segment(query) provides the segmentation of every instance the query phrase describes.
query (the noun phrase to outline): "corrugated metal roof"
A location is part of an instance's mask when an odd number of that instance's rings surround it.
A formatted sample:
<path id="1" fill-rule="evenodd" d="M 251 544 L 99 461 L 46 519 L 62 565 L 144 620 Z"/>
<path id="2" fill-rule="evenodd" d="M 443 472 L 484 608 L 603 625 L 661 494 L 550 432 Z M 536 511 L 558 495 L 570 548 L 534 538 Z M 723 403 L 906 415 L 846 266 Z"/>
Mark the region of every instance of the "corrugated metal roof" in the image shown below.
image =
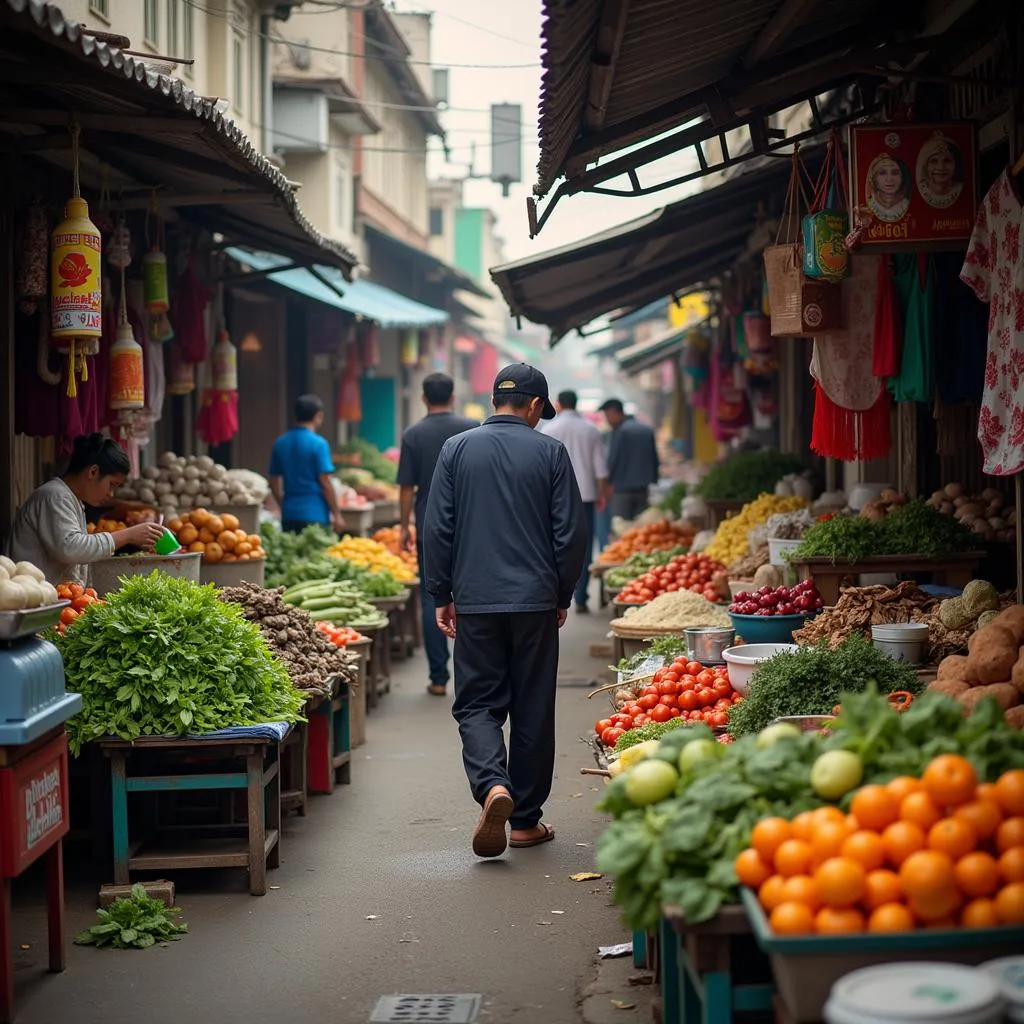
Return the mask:
<path id="1" fill-rule="evenodd" d="M 545 196 L 562 174 L 576 175 L 599 156 L 668 131 L 707 113 L 709 101 L 762 80 L 770 81 L 814 63 L 815 53 L 797 50 L 828 38 L 828 49 L 817 53 L 822 83 L 835 77 L 828 60 L 820 61 L 841 47 L 852 48 L 882 26 L 897 31 L 896 21 L 915 19 L 922 0 L 895 5 L 884 0 L 812 0 L 772 55 L 744 71 L 743 60 L 779 8 L 793 5 L 787 0 L 657 0 L 623 0 L 628 6 L 618 52 L 611 70 L 612 81 L 601 126 L 588 131 L 585 120 L 590 85 L 596 44 L 603 14 L 608 18 L 617 5 L 610 0 L 544 0 L 542 61 L 544 67 L 539 126 L 540 150 L 536 196 Z M 660 110 L 659 117 L 639 126 L 632 122 Z"/>
<path id="2" fill-rule="evenodd" d="M 241 239 L 254 240 L 338 266 L 347 276 L 359 260 L 346 247 L 321 235 L 300 210 L 294 185 L 254 145 L 234 121 L 216 109 L 216 101 L 199 95 L 178 78 L 156 72 L 152 67 L 81 31 L 81 27 L 53 4 L 34 0 L 1 0 L 0 24 L 5 29 L 0 44 L 9 67 L 18 59 L 28 64 L 41 57 L 50 59 L 54 46 L 84 64 L 85 78 L 55 75 L 47 84 L 45 100 L 35 95 L 40 105 L 60 107 L 69 112 L 138 116 L 151 115 L 162 122 L 152 136 L 140 128 L 136 145 L 124 145 L 119 158 L 106 159 L 101 145 L 96 153 L 113 167 L 145 183 L 178 186 L 183 190 L 214 191 L 246 185 L 267 190 L 267 203 L 212 206 L 221 231 L 236 230 Z M 83 130 L 83 149 L 91 150 L 103 133 Z M 180 117 L 184 129 L 179 135 L 168 129 L 167 117 Z M 33 36 L 48 48 L 41 51 L 30 42 Z M 29 86 L 19 86 L 19 98 L 27 98 Z M 200 170 L 189 171 L 189 156 Z M 200 131 L 187 122 L 200 121 Z M 95 85 L 87 78 L 95 74 Z"/>
<path id="3" fill-rule="evenodd" d="M 788 160 L 774 159 L 717 186 L 609 230 L 534 257 L 491 269 L 490 274 L 508 303 L 512 313 L 551 328 L 553 340 L 615 310 L 634 309 L 669 294 L 703 284 L 723 272 L 746 251 L 748 239 L 756 227 L 759 207 L 781 206 L 791 169 Z M 803 158 L 813 176 L 821 153 L 808 151 Z"/>

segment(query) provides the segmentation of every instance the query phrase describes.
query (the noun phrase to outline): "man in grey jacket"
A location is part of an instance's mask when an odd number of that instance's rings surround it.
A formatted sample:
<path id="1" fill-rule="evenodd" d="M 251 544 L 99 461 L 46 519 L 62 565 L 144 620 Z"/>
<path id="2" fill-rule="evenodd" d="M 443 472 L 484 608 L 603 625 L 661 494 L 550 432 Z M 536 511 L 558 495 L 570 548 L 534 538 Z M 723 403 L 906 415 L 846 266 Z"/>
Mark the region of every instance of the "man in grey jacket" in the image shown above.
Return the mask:
<path id="1" fill-rule="evenodd" d="M 459 724 L 465 768 L 473 796 L 483 806 L 473 837 L 473 852 L 482 857 L 500 856 L 507 846 L 531 847 L 554 838 L 554 829 L 541 821 L 543 804 L 550 792 L 555 756 L 554 722 L 559 628 L 563 625 L 585 557 L 586 533 L 579 490 L 568 453 L 561 442 L 534 429 L 540 420 L 555 417 L 544 375 L 532 366 L 517 363 L 500 371 L 492 388 L 495 414 L 480 427 L 462 433 L 444 443 L 431 484 L 423 537 L 426 589 L 434 598 L 440 630 L 454 639 L 454 716 Z M 507 753 L 502 728 L 507 717 L 512 722 Z"/>

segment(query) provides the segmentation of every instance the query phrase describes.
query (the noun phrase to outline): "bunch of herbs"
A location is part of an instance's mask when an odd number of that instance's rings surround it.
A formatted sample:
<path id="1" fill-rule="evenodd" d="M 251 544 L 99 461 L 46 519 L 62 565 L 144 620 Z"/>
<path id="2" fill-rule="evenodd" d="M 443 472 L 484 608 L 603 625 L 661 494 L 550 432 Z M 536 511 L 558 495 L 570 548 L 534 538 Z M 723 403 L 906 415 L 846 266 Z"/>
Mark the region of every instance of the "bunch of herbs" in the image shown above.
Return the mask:
<path id="1" fill-rule="evenodd" d="M 775 486 L 782 477 L 795 473 L 802 473 L 806 468 L 799 457 L 772 450 L 736 454 L 712 466 L 704 478 L 695 488 L 695 492 L 707 500 L 729 500 L 751 502 L 764 493 L 773 493 Z"/>
<path id="2" fill-rule="evenodd" d="M 74 944 L 123 949 L 145 949 L 160 943 L 177 940 L 189 930 L 187 925 L 177 923 L 175 919 L 181 912 L 180 908 L 166 906 L 162 901 L 149 897 L 141 884 L 134 884 L 130 896 L 115 900 L 108 909 L 98 909 L 99 922 L 74 937 Z"/>
<path id="3" fill-rule="evenodd" d="M 201 586 L 156 571 L 147 577 L 130 577 L 101 604 L 94 605 L 54 640 L 63 655 L 68 688 L 83 695 L 83 710 L 67 722 L 71 750 L 77 757 L 85 743 L 110 735 L 131 741 L 143 736 L 200 734 L 227 727 L 298 721 L 305 698 L 292 684 L 285 666 L 275 657 L 257 625 L 246 620 L 239 605 L 219 601 L 214 586 Z"/>
<path id="4" fill-rule="evenodd" d="M 861 692 L 873 688 L 882 695 L 904 690 L 916 695 L 923 685 L 914 670 L 875 648 L 860 632 L 853 634 L 834 651 L 829 648 L 827 641 L 778 654 L 757 666 L 747 695 L 729 711 L 729 730 L 736 737 L 758 732 L 780 717 L 831 714 L 843 694 Z"/>

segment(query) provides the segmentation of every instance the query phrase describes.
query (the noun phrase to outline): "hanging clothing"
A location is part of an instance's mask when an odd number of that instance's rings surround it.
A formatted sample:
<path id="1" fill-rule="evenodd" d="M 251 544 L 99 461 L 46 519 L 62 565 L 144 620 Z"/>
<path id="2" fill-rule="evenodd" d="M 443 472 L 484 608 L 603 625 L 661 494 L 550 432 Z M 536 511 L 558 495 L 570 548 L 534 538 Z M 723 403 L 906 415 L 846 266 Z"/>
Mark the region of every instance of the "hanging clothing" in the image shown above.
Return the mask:
<path id="1" fill-rule="evenodd" d="M 1021 247 L 1021 226 L 1024 208 L 1008 168 L 987 193 L 979 209 L 961 276 L 981 301 L 990 304 L 983 397 L 977 435 L 984 453 L 983 472 L 997 476 L 1012 475 L 1024 470 L 1024 254 Z"/>
<path id="2" fill-rule="evenodd" d="M 204 363 L 209 351 L 206 323 L 206 309 L 212 298 L 212 293 L 200 279 L 194 267 L 194 257 L 190 256 L 185 270 L 176 282 L 175 299 L 175 323 L 178 343 L 183 357 L 187 362 L 198 365 Z M 136 338 L 141 342 L 141 338 L 136 333 Z"/>
<path id="3" fill-rule="evenodd" d="M 896 402 L 931 402 L 934 396 L 933 330 L 935 289 L 933 268 L 926 253 L 911 253 L 893 255 L 894 279 L 904 325 L 903 350 L 899 374 L 890 380 L 889 386 Z"/>
<path id="4" fill-rule="evenodd" d="M 841 284 L 845 330 L 815 337 L 809 372 L 815 382 L 815 401 L 811 447 L 817 454 L 846 461 L 884 457 L 891 448 L 891 403 L 881 380 L 871 372 L 875 343 L 875 312 L 880 290 L 881 267 L 884 257 L 857 255 L 851 261 L 851 277 Z"/>
<path id="5" fill-rule="evenodd" d="M 980 401 L 984 386 L 988 309 L 958 280 L 963 258 L 956 252 L 943 252 L 932 255 L 935 273 L 935 351 L 936 381 L 939 398 L 945 404 Z"/>
<path id="6" fill-rule="evenodd" d="M 875 378 L 888 378 L 899 375 L 903 344 L 903 331 L 901 311 L 894 284 L 894 271 L 889 256 L 880 256 L 878 260 L 877 292 L 875 300 L 872 372 Z"/>

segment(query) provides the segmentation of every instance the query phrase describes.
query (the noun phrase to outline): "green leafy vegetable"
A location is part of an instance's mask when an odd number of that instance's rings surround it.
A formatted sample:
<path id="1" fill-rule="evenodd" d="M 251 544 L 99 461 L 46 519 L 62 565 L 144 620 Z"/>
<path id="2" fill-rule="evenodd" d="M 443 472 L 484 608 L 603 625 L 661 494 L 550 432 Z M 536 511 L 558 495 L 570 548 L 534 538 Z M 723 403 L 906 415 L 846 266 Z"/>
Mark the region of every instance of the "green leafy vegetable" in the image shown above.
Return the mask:
<path id="1" fill-rule="evenodd" d="M 386 458 L 376 446 L 362 438 L 356 438 L 339 447 L 339 451 L 345 455 L 358 457 L 358 465 L 373 475 L 377 479 L 394 485 L 397 475 L 397 466 L 395 462 Z"/>
<path id="2" fill-rule="evenodd" d="M 265 578 L 268 586 L 278 586 L 285 583 L 285 575 L 289 567 L 294 563 L 324 557 L 325 550 L 337 541 L 337 537 L 325 527 L 317 525 L 309 526 L 297 534 L 285 533 L 271 523 L 262 523 L 260 529 L 266 554 Z"/>
<path id="3" fill-rule="evenodd" d="M 676 482 L 662 498 L 657 507 L 661 510 L 666 512 L 677 518 L 681 516 L 682 501 L 686 496 L 688 488 L 686 483 L 680 482 Z"/>
<path id="4" fill-rule="evenodd" d="M 718 500 L 753 501 L 763 493 L 773 493 L 776 483 L 783 477 L 792 473 L 802 473 L 806 468 L 801 460 L 796 456 L 772 450 L 736 454 L 713 466 L 695 489 L 696 493 L 708 500 Z"/>
<path id="5" fill-rule="evenodd" d="M 826 642 L 779 654 L 758 666 L 752 678 L 749 691 L 744 699 L 729 711 L 729 728 L 733 735 L 741 736 L 764 729 L 777 718 L 785 716 L 831 714 L 844 693 L 865 691 L 873 685 L 883 694 L 899 691 L 920 692 L 922 685 L 914 670 L 881 652 L 859 633 L 855 633 L 835 650 L 830 650 Z"/>
<path id="6" fill-rule="evenodd" d="M 678 729 L 687 727 L 694 728 L 693 723 L 676 717 L 663 722 L 649 722 L 645 725 L 628 730 L 620 737 L 615 746 L 615 751 L 619 752 L 651 739 L 662 739 L 665 735 Z"/>
<path id="7" fill-rule="evenodd" d="M 789 553 L 790 560 L 805 557 L 828 557 L 834 562 L 855 563 L 869 557 L 887 555 L 923 555 L 938 556 L 970 550 L 976 540 L 970 529 L 952 517 L 943 514 L 922 501 L 912 501 L 896 507 L 877 523 L 862 516 L 838 516 L 812 526 L 805 535 L 801 546 Z"/>
<path id="8" fill-rule="evenodd" d="M 160 943 L 177 940 L 189 930 L 187 925 L 177 923 L 175 919 L 181 912 L 180 908 L 168 907 L 161 901 L 149 897 L 141 883 L 132 887 L 131 896 L 115 900 L 108 909 L 98 909 L 97 914 L 99 922 L 74 937 L 74 944 L 123 949 L 145 949 Z"/>
<path id="9" fill-rule="evenodd" d="M 285 667 L 273 654 L 257 625 L 246 620 L 239 605 L 219 601 L 214 586 L 201 586 L 156 571 L 149 576 L 125 578 L 121 588 L 108 596 L 106 604 L 92 606 L 55 641 L 64 659 L 68 688 L 83 695 L 83 710 L 67 722 L 70 748 L 77 757 L 86 742 L 110 735 L 131 741 L 141 736 L 199 734 L 227 727 L 299 720 L 305 696 L 292 685 Z"/>

